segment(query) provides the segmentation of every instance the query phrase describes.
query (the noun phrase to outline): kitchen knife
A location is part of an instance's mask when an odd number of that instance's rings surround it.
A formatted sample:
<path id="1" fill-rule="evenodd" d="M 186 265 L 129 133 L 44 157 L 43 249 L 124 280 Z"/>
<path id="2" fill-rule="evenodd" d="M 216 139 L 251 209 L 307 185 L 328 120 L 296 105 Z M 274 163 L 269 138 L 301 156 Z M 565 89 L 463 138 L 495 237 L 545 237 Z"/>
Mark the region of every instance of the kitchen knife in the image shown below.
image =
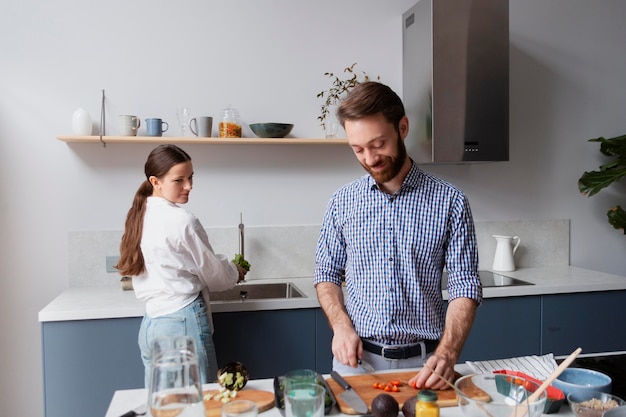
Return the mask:
<path id="1" fill-rule="evenodd" d="M 146 402 L 142 403 L 142 404 L 127 412 L 121 416 L 119 417 L 131 417 L 142 416 L 146 414 L 147 410 L 147 404 Z"/>
<path id="2" fill-rule="evenodd" d="M 348 382 L 335 371 L 331 371 L 331 377 L 345 390 L 338 396 L 345 401 L 347 405 L 354 409 L 357 413 L 362 414 L 368 414 L 368 406 L 359 396 L 352 388 Z"/>

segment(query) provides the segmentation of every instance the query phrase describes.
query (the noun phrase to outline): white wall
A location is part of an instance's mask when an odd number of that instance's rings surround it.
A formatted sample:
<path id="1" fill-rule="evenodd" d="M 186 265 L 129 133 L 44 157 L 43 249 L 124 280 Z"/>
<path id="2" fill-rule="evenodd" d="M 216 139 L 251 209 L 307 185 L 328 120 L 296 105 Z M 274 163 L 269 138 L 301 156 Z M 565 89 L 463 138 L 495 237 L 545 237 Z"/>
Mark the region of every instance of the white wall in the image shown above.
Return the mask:
<path id="1" fill-rule="evenodd" d="M 0 415 L 42 415 L 41 352 L 37 312 L 67 286 L 67 233 L 80 230 L 120 230 L 134 191 L 142 180 L 143 163 L 153 145 L 69 145 L 54 139 L 57 134 L 71 134 L 71 115 L 76 108 L 85 107 L 97 121 L 102 88 L 106 90 L 109 133 L 114 133 L 116 115 L 132 113 L 145 117 L 162 117 L 173 124 L 169 133 L 176 135 L 175 106 L 187 104 L 195 115 L 217 115 L 229 103 L 239 109 L 244 122 L 279 121 L 295 123 L 294 136 L 319 137 L 317 92 L 330 86 L 323 72 L 340 70 L 353 63 L 401 92 L 401 14 L 416 0 L 337 0 L 133 1 L 24 0 L 4 3 L 0 15 L 0 259 L 1 391 Z M 626 3 L 619 0 L 511 0 L 511 145 L 511 162 L 476 165 L 433 166 L 427 169 L 461 186 L 469 195 L 476 220 L 571 219 L 571 265 L 624 275 L 626 268 L 626 238 L 607 224 L 604 212 L 615 203 L 625 204 L 623 183 L 588 200 L 578 194 L 576 182 L 582 171 L 596 168 L 602 160 L 595 144 L 586 143 L 586 138 L 625 134 L 624 117 L 626 55 L 624 51 Z M 362 173 L 348 149 L 332 147 L 188 145 L 197 175 L 190 207 L 208 228 L 236 225 L 241 210 L 250 226 L 319 224 L 328 196 L 340 185 Z"/>

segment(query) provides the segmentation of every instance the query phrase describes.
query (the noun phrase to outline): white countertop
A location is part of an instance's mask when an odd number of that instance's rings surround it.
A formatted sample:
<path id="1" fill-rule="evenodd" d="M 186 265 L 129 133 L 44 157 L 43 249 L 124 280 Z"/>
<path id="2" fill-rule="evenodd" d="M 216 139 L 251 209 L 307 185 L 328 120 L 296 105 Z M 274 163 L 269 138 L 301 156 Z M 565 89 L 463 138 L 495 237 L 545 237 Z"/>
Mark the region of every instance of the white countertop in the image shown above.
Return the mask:
<path id="1" fill-rule="evenodd" d="M 130 410 L 138 406 L 147 399 L 147 393 L 146 389 L 134 389 L 130 390 L 121 390 L 115 391 L 105 417 L 118 417 Z M 273 379 L 263 379 L 259 380 L 250 380 L 244 389 L 253 389 L 273 392 Z M 440 409 L 440 417 L 462 417 L 462 413 L 458 407 L 444 407 Z M 544 414 L 543 416 L 573 417 L 574 415 L 568 406 L 564 404 L 558 413 L 548 415 Z M 280 410 L 274 407 L 260 414 L 263 417 L 284 417 Z M 455 368 L 462 376 L 471 373 L 471 369 L 465 364 L 458 364 Z M 331 411 L 330 415 L 343 417 L 348 415 L 342 414 L 336 407 Z M 216 389 L 218 384 L 207 384 L 202 389 Z M 328 379 L 328 374 L 324 376 Z"/>
<path id="2" fill-rule="evenodd" d="M 136 299 L 133 291 L 123 291 L 119 285 L 109 285 L 105 286 L 92 286 L 70 287 L 64 291 L 39 312 L 39 322 L 137 317 L 142 317 L 145 309 L 144 303 Z M 521 279 L 536 284 L 527 286 L 494 287 L 484 288 L 483 292 L 484 298 L 490 298 L 584 292 L 626 290 L 626 277 L 609 274 L 568 266 L 547 266 L 534 268 L 521 268 L 512 272 L 502 272 L 503 275 Z M 234 301 L 215 301 L 211 303 L 212 313 L 222 312 L 317 308 L 319 305 L 311 277 L 298 278 L 262 280 L 251 280 L 250 284 L 261 283 L 292 282 L 307 296 L 302 298 L 258 300 Z M 444 290 L 444 299 L 448 293 Z"/>

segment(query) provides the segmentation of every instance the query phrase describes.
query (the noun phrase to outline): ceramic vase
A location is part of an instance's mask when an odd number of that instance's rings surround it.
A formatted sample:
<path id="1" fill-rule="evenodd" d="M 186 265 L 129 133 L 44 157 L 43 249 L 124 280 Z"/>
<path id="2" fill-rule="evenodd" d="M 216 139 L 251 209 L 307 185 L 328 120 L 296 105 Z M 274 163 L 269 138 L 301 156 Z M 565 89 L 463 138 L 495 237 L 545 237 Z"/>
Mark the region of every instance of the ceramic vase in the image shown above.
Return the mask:
<path id="1" fill-rule="evenodd" d="M 88 112 L 81 108 L 79 108 L 73 113 L 72 122 L 73 131 L 75 135 L 83 136 L 92 135 L 92 121 L 90 116 Z"/>

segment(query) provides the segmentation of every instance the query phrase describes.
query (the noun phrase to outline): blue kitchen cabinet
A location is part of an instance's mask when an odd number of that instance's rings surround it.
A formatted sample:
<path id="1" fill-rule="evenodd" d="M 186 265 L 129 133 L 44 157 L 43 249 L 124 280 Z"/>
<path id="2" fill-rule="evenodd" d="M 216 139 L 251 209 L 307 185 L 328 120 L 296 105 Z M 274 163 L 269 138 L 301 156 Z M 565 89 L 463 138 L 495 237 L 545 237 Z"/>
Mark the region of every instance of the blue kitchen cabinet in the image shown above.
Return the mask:
<path id="1" fill-rule="evenodd" d="M 542 296 L 542 353 L 553 353 L 557 355 L 567 355 L 580 346 L 584 353 L 594 353 L 626 350 L 626 335 L 624 322 L 626 318 L 626 291 L 605 291 L 599 292 L 574 293 L 547 295 Z"/>
<path id="2" fill-rule="evenodd" d="M 69 417 L 104 416 L 115 390 L 141 388 L 144 384 L 144 369 L 136 339 L 142 318 L 121 318 L 117 319 L 63 321 L 42 322 L 42 333 L 44 390 L 44 408 L 46 417 Z"/>
<path id="3" fill-rule="evenodd" d="M 520 297 L 486 298 L 477 310 L 475 321 L 458 362 L 463 362 L 467 360 L 487 360 L 539 354 L 541 350 L 541 296 L 525 296 Z"/>
<path id="4" fill-rule="evenodd" d="M 332 369 L 332 361 L 333 355 L 331 346 L 333 334 L 332 330 L 324 313 L 321 308 L 315 310 L 316 318 L 316 369 L 318 373 L 329 374 Z"/>

